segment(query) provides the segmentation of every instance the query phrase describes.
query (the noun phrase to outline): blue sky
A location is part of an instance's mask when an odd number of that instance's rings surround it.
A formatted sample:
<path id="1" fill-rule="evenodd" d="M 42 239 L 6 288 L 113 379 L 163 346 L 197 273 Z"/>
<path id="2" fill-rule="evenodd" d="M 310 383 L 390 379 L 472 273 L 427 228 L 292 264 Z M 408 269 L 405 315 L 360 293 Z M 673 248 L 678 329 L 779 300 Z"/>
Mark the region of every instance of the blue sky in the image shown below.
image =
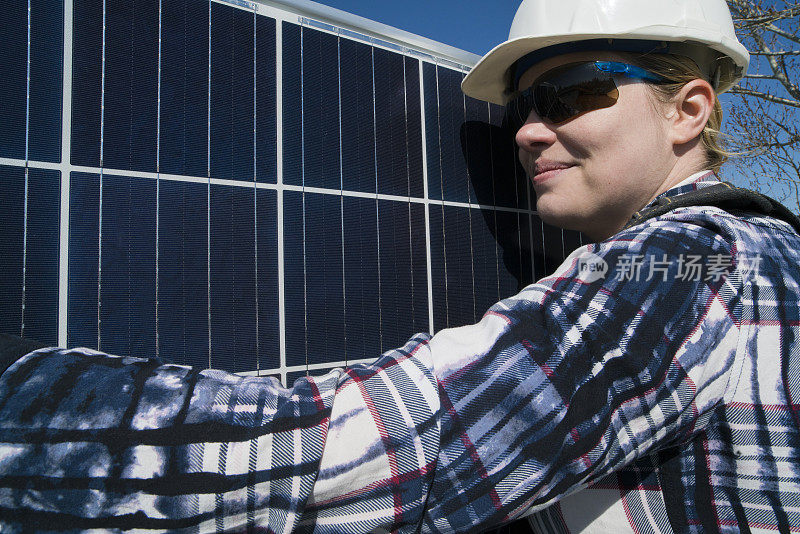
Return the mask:
<path id="1" fill-rule="evenodd" d="M 509 29 L 520 0 L 428 0 L 405 0 L 397 1 L 375 0 L 314 0 L 319 3 L 373 20 L 477 54 L 482 55 L 507 38 Z"/>

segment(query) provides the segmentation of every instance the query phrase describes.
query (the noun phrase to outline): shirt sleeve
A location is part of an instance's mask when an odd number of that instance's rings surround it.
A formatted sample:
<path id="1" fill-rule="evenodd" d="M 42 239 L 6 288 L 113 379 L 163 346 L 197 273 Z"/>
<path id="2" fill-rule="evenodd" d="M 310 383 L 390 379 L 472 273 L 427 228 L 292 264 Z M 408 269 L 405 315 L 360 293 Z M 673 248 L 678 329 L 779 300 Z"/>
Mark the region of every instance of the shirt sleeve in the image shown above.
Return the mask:
<path id="1" fill-rule="evenodd" d="M 84 349 L 45 349 L 25 356 L 0 377 L 0 523 L 21 531 L 31 524 L 41 530 L 126 529 L 225 532 L 267 527 L 269 532 L 472 532 L 546 505 L 656 448 L 690 438 L 724 394 L 732 373 L 736 341 L 734 261 L 708 279 L 682 276 L 680 257 L 731 258 L 731 246 L 717 231 L 698 225 L 655 225 L 644 231 L 620 234 L 611 242 L 579 249 L 551 276 L 491 308 L 479 324 L 416 337 L 373 363 L 298 381 L 286 389 L 273 379 L 204 371 L 148 360 L 112 356 Z M 642 256 L 640 277 L 618 269 L 632 256 Z M 603 277 L 584 268 L 593 263 L 609 267 Z M 656 258 L 662 270 L 647 278 Z"/>

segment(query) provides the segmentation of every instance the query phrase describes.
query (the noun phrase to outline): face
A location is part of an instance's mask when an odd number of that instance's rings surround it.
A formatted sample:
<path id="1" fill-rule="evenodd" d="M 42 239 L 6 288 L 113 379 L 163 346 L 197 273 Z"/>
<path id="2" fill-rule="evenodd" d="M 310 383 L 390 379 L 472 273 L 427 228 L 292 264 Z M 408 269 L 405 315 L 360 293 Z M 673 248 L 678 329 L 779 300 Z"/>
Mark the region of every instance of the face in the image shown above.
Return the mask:
<path id="1" fill-rule="evenodd" d="M 516 135 L 520 160 L 533 184 L 537 197 L 537 211 L 545 222 L 564 228 L 581 231 L 593 239 L 602 240 L 619 231 L 632 215 L 660 193 L 672 186 L 675 155 L 667 136 L 669 124 L 665 109 L 644 82 L 620 76 L 617 82 L 619 93 L 618 101 L 610 107 L 587 112 L 563 123 L 553 124 L 543 121 L 533 110 Z M 566 63 L 591 60 L 625 60 L 612 53 L 575 53 L 551 58 L 533 66 L 520 78 L 519 89 L 526 88 L 543 73 Z"/>

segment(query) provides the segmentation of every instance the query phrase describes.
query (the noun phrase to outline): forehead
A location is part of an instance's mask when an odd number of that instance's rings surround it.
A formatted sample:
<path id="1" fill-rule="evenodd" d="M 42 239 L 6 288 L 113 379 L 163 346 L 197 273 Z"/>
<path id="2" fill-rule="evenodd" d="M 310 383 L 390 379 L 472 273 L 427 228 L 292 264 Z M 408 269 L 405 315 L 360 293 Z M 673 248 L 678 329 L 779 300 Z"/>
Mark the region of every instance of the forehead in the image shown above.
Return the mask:
<path id="1" fill-rule="evenodd" d="M 540 76 L 550 70 L 565 64 L 574 62 L 612 60 L 619 61 L 624 60 L 623 56 L 617 53 L 605 51 L 598 51 L 596 52 L 579 52 L 560 55 L 546 59 L 533 65 L 521 76 L 517 89 L 524 89 L 528 87 Z"/>

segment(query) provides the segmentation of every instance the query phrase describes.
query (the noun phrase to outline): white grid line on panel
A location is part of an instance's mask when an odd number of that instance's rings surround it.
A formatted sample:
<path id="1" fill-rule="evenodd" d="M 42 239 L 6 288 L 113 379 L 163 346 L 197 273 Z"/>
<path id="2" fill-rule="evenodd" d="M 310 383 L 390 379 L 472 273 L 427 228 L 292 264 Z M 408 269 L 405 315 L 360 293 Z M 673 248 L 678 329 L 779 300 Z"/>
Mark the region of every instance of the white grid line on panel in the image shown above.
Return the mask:
<path id="1" fill-rule="evenodd" d="M 253 188 L 253 182 L 220 178 L 178 175 L 173 174 L 103 168 L 102 173 L 109 176 L 121 176 L 166 181 L 185 182 L 227 186 Z M 286 184 L 257 183 L 256 188 L 280 191 L 289 191 L 332 195 L 358 198 L 375 199 L 376 195 L 372 192 L 365 192 Z M 456 207 L 473 209 L 492 210 L 503 212 L 527 214 L 536 214 L 535 210 L 452 201 L 431 200 L 426 198 L 411 197 L 410 203 L 423 204 L 429 203 L 436 206 Z M 28 167 L 33 168 L 61 170 L 61 165 L 48 162 L 30 161 Z M 97 174 L 102 170 L 98 167 L 94 167 L 71 165 L 68 170 L 85 173 Z M 377 199 L 407 203 L 409 197 L 378 193 Z M 19 166 L 24 168 L 24 160 L 0 157 L 0 165 Z M 427 174 L 427 167 L 423 164 L 423 174 Z M 423 146 L 423 158 L 426 151 Z"/>
<path id="2" fill-rule="evenodd" d="M 343 183 L 343 162 L 342 139 L 342 94 L 341 89 L 342 85 L 341 76 L 341 37 L 337 34 L 337 45 L 338 109 L 339 122 L 338 125 L 340 192 L 340 221 L 342 249 L 342 286 L 343 308 L 343 339 L 344 345 L 343 350 L 345 357 L 345 367 L 347 364 L 347 353 L 348 349 L 347 340 L 347 314 L 346 287 L 345 250 L 346 244 L 344 226 L 344 206 Z"/>
<path id="3" fill-rule="evenodd" d="M 206 223 L 207 245 L 207 305 L 208 309 L 207 318 L 208 340 L 208 367 L 212 368 L 212 328 L 211 295 L 211 182 L 211 127 L 211 72 L 212 30 L 211 26 L 212 2 L 209 0 L 208 8 L 208 71 L 207 112 L 207 219 Z"/>
<path id="4" fill-rule="evenodd" d="M 24 197 L 23 220 L 23 248 L 22 271 L 22 289 L 20 313 L 20 337 L 25 337 L 25 304 L 26 306 L 27 258 L 28 227 L 29 181 L 29 167 L 26 165 L 24 169 Z M 27 146 L 26 148 L 26 157 L 27 155 Z"/>
<path id="5" fill-rule="evenodd" d="M 529 181 L 524 176 L 525 194 L 528 208 L 528 217 L 530 250 L 531 272 L 534 282 L 538 280 L 536 269 L 536 263 L 533 232 L 534 234 L 534 221 L 533 216 L 536 212 L 529 208 L 533 205 L 531 193 L 532 188 Z M 519 184 L 520 177 L 519 174 L 519 167 L 516 163 L 516 151 L 512 151 L 512 167 L 514 170 L 514 174 L 516 183 Z M 519 188 L 517 184 L 517 192 Z"/>
<path id="6" fill-rule="evenodd" d="M 497 284 L 497 300 L 501 299 L 500 290 L 500 253 L 498 241 L 494 239 L 495 255 L 495 272 Z M 491 184 L 492 190 L 492 202 L 496 204 L 496 194 L 494 168 L 494 149 L 490 153 Z M 486 105 L 490 125 L 492 118 L 492 106 L 487 102 Z M 496 236 L 499 232 L 497 221 L 497 214 L 495 210 L 493 217 Z M 492 130 L 489 131 L 490 146 L 494 146 L 493 141 Z M 518 245 L 521 241 L 521 226 L 518 230 Z M 519 224 L 519 217 L 517 217 L 518 222 Z M 516 187 L 515 192 L 516 195 Z"/>
<path id="7" fill-rule="evenodd" d="M 159 357 L 160 351 L 159 318 L 159 250 L 160 228 L 160 150 L 161 146 L 160 142 L 161 136 L 161 88 L 162 66 L 162 0 L 159 0 L 158 43 L 158 64 L 157 87 L 157 110 L 156 145 L 156 216 L 155 255 L 155 345 L 156 357 Z"/>
<path id="8" fill-rule="evenodd" d="M 278 307 L 279 329 L 279 370 L 282 383 L 286 384 L 286 349 L 285 326 L 286 322 L 285 311 L 284 251 L 283 166 L 283 82 L 282 24 L 276 22 L 276 159 L 277 170 L 276 187 L 277 234 L 278 274 Z"/>
<path id="9" fill-rule="evenodd" d="M 303 300 L 304 304 L 303 308 L 304 326 L 304 350 L 306 373 L 308 375 L 308 323 L 307 284 L 306 237 L 306 219 L 305 186 L 305 130 L 304 85 L 304 27 L 301 25 L 300 42 L 300 85 L 301 107 L 301 179 L 302 187 L 301 191 L 302 199 L 302 231 L 303 253 Z"/>
<path id="10" fill-rule="evenodd" d="M 425 224 L 426 261 L 427 279 L 427 296 L 429 332 L 434 333 L 432 268 L 432 264 L 430 238 L 431 234 L 430 225 L 430 206 L 428 190 L 427 137 L 425 103 L 425 92 L 423 62 L 419 61 L 418 70 L 419 74 L 421 129 L 422 155 L 423 189 Z"/>
<path id="11" fill-rule="evenodd" d="M 26 288 L 27 276 L 27 253 L 28 231 L 29 175 L 28 161 L 29 157 L 30 125 L 30 72 L 31 62 L 30 58 L 31 44 L 31 2 L 28 0 L 27 5 L 27 26 L 26 59 L 26 98 L 25 121 L 25 153 L 24 186 L 23 229 L 22 285 L 21 303 L 20 310 L 20 337 L 24 337 L 25 323 Z"/>
<path id="12" fill-rule="evenodd" d="M 514 194 L 517 207 L 520 205 L 519 184 L 519 178 L 517 168 L 514 160 L 512 168 L 514 169 Z M 520 249 L 520 272 L 522 277 L 523 260 L 522 253 L 522 219 L 520 214 L 517 214 L 517 222 L 519 226 L 518 241 L 518 245 Z M 531 252 L 531 268 L 533 272 L 533 250 L 531 226 L 532 222 L 531 218 L 528 214 L 527 219 L 528 219 L 529 237 Z M 496 177 L 494 175 L 494 150 L 491 154 L 492 160 L 492 173 L 493 195 L 495 192 Z M 491 123 L 491 115 L 492 108 L 491 104 L 487 104 L 489 108 L 490 118 Z M 499 270 L 500 257 L 498 249 L 498 274 Z M 498 292 L 499 290 L 499 273 L 498 275 Z M 516 153 L 514 150 L 512 154 Z M 496 214 L 495 219 L 496 222 Z"/>
<path id="13" fill-rule="evenodd" d="M 470 246 L 470 259 L 472 290 L 473 318 L 473 322 L 477 322 L 477 298 L 475 284 L 475 264 L 476 258 L 474 252 L 474 240 L 472 222 L 472 212 L 470 209 L 468 212 L 469 238 Z M 469 203 L 471 203 L 472 198 L 470 190 L 470 179 L 468 162 L 466 162 L 465 171 L 466 169 L 466 183 Z M 463 118 L 465 122 L 467 117 L 466 96 L 462 93 Z M 469 153 L 469 146 L 466 147 L 466 152 Z"/>
<path id="14" fill-rule="evenodd" d="M 541 232 L 542 242 L 542 246 L 543 250 L 546 246 L 545 239 L 545 232 L 544 225 L 542 221 L 540 221 Z M 547 259 L 543 258 L 544 269 L 547 270 L 547 265 L 546 260 Z M 530 196 L 530 192 L 529 190 L 529 194 Z"/>
<path id="15" fill-rule="evenodd" d="M 408 229 L 409 251 L 413 246 L 412 223 L 411 198 L 411 176 L 409 156 L 410 151 L 408 125 L 408 87 L 406 67 L 406 58 L 402 56 L 403 75 L 404 116 L 406 156 L 405 160 L 406 164 L 407 198 Z M 416 300 L 414 280 L 414 267 L 413 254 L 410 258 L 411 302 L 411 311 L 412 323 L 416 315 L 415 304 Z"/>
<path id="16" fill-rule="evenodd" d="M 260 323 L 258 282 L 259 278 L 258 253 L 258 190 L 256 186 L 257 182 L 257 119 L 258 115 L 257 96 L 258 85 L 257 76 L 257 13 L 254 6 L 252 6 L 253 12 L 253 126 L 253 198 L 254 220 L 254 268 L 255 278 L 254 282 L 255 288 L 255 330 L 256 352 L 256 369 L 260 371 L 260 340 L 259 331 Z"/>
<path id="17" fill-rule="evenodd" d="M 27 5 L 27 24 L 26 47 L 26 98 L 25 121 L 25 157 L 26 163 L 29 158 L 30 116 L 30 81 L 31 59 L 31 1 L 28 0 Z"/>
<path id="18" fill-rule="evenodd" d="M 103 0 L 102 47 L 101 78 L 101 106 L 100 129 L 100 151 L 99 155 L 100 159 L 98 217 L 98 263 L 97 286 L 97 348 L 101 351 L 101 301 L 102 279 L 102 238 L 103 204 L 103 183 L 104 149 L 105 89 L 106 34 L 106 1 Z"/>
<path id="19" fill-rule="evenodd" d="M 71 109 L 72 87 L 72 41 L 73 5 L 71 0 L 65 0 L 64 5 L 63 35 L 64 37 L 62 59 L 63 63 L 62 80 L 62 97 L 61 162 L 50 167 L 60 171 L 59 249 L 58 322 L 58 346 L 67 347 L 68 295 L 69 272 L 68 268 L 69 250 L 69 210 L 71 141 Z"/>
<path id="20" fill-rule="evenodd" d="M 437 123 L 437 129 L 439 152 L 439 178 L 441 199 L 442 226 L 441 224 L 442 237 L 444 276 L 445 310 L 445 323 L 446 327 L 450 327 L 449 320 L 448 276 L 446 244 L 444 210 L 445 203 L 444 199 L 443 184 L 444 180 L 442 172 L 443 166 L 441 148 L 441 123 L 440 102 L 438 70 L 439 70 L 438 64 L 435 65 L 436 81 L 436 101 Z"/>
<path id="21" fill-rule="evenodd" d="M 380 252 L 381 245 L 380 240 L 380 224 L 379 201 L 378 193 L 379 187 L 378 179 L 377 144 L 376 92 L 375 87 L 375 63 L 374 46 L 371 46 L 372 91 L 373 131 L 373 142 L 374 146 L 373 150 L 375 179 L 375 207 L 376 221 L 377 261 L 378 301 L 379 346 L 383 352 L 383 347 L 382 294 Z"/>

